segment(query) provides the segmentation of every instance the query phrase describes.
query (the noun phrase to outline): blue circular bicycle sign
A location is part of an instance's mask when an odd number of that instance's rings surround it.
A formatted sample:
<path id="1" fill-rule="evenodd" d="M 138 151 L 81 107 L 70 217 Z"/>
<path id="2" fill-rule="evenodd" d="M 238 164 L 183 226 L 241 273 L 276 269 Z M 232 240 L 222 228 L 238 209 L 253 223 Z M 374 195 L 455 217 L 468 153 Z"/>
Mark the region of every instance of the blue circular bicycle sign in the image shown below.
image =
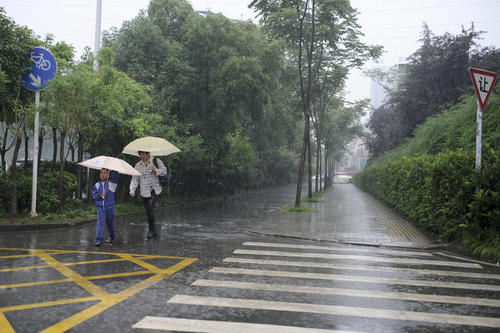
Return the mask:
<path id="1" fill-rule="evenodd" d="M 33 63 L 31 70 L 27 71 L 21 75 L 21 80 L 24 87 L 32 91 L 38 91 L 47 88 L 50 84 L 50 80 L 56 76 L 57 68 L 57 64 L 55 59 L 51 52 L 44 48 L 39 47 L 35 47 L 28 55 Z"/>

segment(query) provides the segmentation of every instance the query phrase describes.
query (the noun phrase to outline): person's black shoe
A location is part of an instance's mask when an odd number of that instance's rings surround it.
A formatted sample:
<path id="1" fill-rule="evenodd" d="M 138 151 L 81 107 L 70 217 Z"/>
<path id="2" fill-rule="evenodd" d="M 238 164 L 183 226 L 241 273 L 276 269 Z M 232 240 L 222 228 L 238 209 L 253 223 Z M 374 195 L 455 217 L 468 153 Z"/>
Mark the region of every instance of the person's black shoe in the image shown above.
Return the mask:
<path id="1" fill-rule="evenodd" d="M 152 230 L 148 231 L 146 238 L 149 239 L 154 238 L 152 237 L 156 237 L 156 231 L 150 231 Z"/>
<path id="2" fill-rule="evenodd" d="M 100 241 L 96 241 L 95 245 L 96 247 L 100 247 L 102 244 L 102 242 Z"/>
<path id="3" fill-rule="evenodd" d="M 107 238 L 105 242 L 109 244 L 112 244 L 113 240 L 111 237 L 108 237 L 108 240 Z"/>

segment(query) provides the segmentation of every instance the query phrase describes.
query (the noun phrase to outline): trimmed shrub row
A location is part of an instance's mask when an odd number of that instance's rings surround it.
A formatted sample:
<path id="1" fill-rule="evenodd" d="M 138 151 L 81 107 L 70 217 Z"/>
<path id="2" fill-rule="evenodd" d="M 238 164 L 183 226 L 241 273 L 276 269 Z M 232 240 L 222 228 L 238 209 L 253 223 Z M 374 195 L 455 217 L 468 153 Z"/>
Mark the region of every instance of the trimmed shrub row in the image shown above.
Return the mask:
<path id="1" fill-rule="evenodd" d="M 486 259 L 500 261 L 500 154 L 488 147 L 483 148 L 482 169 L 479 171 L 474 168 L 475 160 L 475 152 L 450 151 L 434 155 L 423 155 L 412 157 L 403 157 L 383 163 L 374 163 L 353 177 L 353 181 L 357 186 L 373 195 L 403 215 L 436 234 L 443 240 L 458 242 L 470 248 L 474 254 Z"/>

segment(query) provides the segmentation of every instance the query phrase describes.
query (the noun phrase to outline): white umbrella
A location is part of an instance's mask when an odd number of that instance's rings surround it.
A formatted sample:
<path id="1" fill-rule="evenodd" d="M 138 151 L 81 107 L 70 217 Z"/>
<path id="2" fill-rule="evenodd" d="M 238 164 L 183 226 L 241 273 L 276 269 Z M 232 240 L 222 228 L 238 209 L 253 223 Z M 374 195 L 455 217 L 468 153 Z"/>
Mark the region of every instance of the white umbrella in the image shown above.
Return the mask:
<path id="1" fill-rule="evenodd" d="M 173 144 L 162 138 L 149 136 L 134 140 L 124 147 L 122 153 L 137 156 L 139 151 L 144 151 L 149 153 L 154 156 L 165 156 L 173 153 L 180 152 L 180 149 L 173 145 Z"/>
<path id="2" fill-rule="evenodd" d="M 111 170 L 115 170 L 121 174 L 125 174 L 133 176 L 140 176 L 140 173 L 133 167 L 125 161 L 121 159 L 113 157 L 105 156 L 98 156 L 91 159 L 78 163 L 78 164 L 89 168 L 96 169 L 101 169 L 103 168 Z"/>

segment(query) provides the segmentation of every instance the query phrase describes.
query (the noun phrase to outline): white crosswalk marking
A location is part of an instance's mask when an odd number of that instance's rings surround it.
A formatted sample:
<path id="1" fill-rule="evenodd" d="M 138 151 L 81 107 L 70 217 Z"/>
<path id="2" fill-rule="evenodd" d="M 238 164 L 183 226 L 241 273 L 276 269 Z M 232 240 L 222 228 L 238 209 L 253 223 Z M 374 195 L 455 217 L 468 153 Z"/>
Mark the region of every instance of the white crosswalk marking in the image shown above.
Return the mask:
<path id="1" fill-rule="evenodd" d="M 172 330 L 186 332 L 217 333 L 253 333 L 257 332 L 264 333 L 361 333 L 361 332 L 333 330 L 308 328 L 276 325 L 256 324 L 251 323 L 199 320 L 176 318 L 154 317 L 147 316 L 139 322 L 133 326 L 134 328 L 164 330 Z"/>
<path id="2" fill-rule="evenodd" d="M 245 258 L 238 258 L 230 257 L 223 260 L 225 262 L 262 265 L 279 266 L 310 267 L 323 268 L 338 269 L 353 270 L 372 271 L 393 272 L 397 272 L 421 275 L 435 275 L 444 276 L 461 277 L 485 279 L 493 279 L 500 280 L 500 275 L 482 273 L 466 272 L 420 269 L 409 268 L 377 266 L 357 265 L 335 264 L 319 262 L 294 261 L 276 260 L 251 259 Z"/>
<path id="3" fill-rule="evenodd" d="M 436 260 L 429 260 L 406 258 L 404 259 L 368 256 L 352 255 L 342 255 L 322 253 L 309 253 L 274 251 L 246 250 L 234 250 L 234 254 L 242 254 L 266 256 L 292 257 L 311 258 L 334 259 L 369 261 L 389 263 L 393 263 L 417 265 L 427 265 L 448 266 L 466 268 L 476 268 L 480 269 L 482 268 L 479 264 L 460 262 Z"/>
<path id="4" fill-rule="evenodd" d="M 195 286 L 200 286 L 224 288 L 231 288 L 246 289 L 287 292 L 294 293 L 305 293 L 325 295 L 340 295 L 360 297 L 381 298 L 430 302 L 434 302 L 456 304 L 466 304 L 484 306 L 500 307 L 500 300 L 466 297 L 444 296 L 424 294 L 418 294 L 394 292 L 388 292 L 364 290 L 317 287 L 302 286 L 298 285 L 289 285 L 241 282 L 232 281 L 210 280 L 199 279 L 191 284 Z"/>
<path id="5" fill-rule="evenodd" d="M 500 291 L 500 286 L 480 284 L 445 282 L 436 281 L 418 280 L 399 279 L 348 275 L 317 273 L 297 272 L 285 271 L 263 270 L 232 268 L 215 267 L 210 270 L 211 273 L 232 274 L 258 275 L 263 276 L 286 277 L 309 279 L 330 280 L 356 282 L 379 283 L 404 285 L 443 288 L 451 288 L 473 290 L 477 290 Z"/>
<path id="6" fill-rule="evenodd" d="M 263 247 L 278 248 L 290 248 L 299 249 L 320 250 L 332 251 L 353 252 L 357 252 L 383 254 L 397 255 L 418 256 L 432 256 L 432 254 L 428 252 L 416 251 L 407 251 L 386 249 L 376 248 L 375 247 L 371 248 L 347 247 L 320 246 L 312 245 L 304 245 L 292 244 L 276 243 L 254 242 L 246 242 L 242 244 L 245 246 Z"/>
<path id="7" fill-rule="evenodd" d="M 190 292 L 176 295 L 167 301 L 168 307 L 173 315 L 166 317 L 146 317 L 136 324 L 134 328 L 188 332 L 221 333 L 247 332 L 274 333 L 352 333 L 356 331 L 406 331 L 406 327 L 417 327 L 424 326 L 424 330 L 440 325 L 444 327 L 458 327 L 465 332 L 474 332 L 478 329 L 500 328 L 500 318 L 497 314 L 500 307 L 500 275 L 485 272 L 480 264 L 462 261 L 458 258 L 446 260 L 427 252 L 372 248 L 351 246 L 347 247 L 287 243 L 245 242 L 242 249 L 235 249 L 234 255 L 223 260 L 223 267 L 212 267 L 208 272 L 209 278 L 199 278 L 190 285 Z M 181 305 L 190 314 L 205 313 L 201 318 L 178 318 L 174 310 Z M 298 321 L 294 318 L 303 315 L 329 319 Z M 259 319 L 263 313 L 273 313 L 257 321 L 247 321 L 251 313 L 256 313 Z M 372 327 L 372 320 L 383 320 L 378 322 L 379 328 Z M 207 314 L 214 313 L 214 318 L 207 318 Z M 275 249 L 288 249 L 281 252 Z"/>
<path id="8" fill-rule="evenodd" d="M 343 315 L 347 316 L 414 321 L 443 324 L 480 326 L 497 328 L 500 327 L 500 318 L 493 318 L 448 314 L 407 311 L 391 310 L 345 306 L 315 304 L 246 299 L 181 295 L 176 295 L 169 300 L 168 303 L 188 304 L 195 305 L 226 307 L 280 311 L 284 311 L 314 313 L 334 315 Z"/>

